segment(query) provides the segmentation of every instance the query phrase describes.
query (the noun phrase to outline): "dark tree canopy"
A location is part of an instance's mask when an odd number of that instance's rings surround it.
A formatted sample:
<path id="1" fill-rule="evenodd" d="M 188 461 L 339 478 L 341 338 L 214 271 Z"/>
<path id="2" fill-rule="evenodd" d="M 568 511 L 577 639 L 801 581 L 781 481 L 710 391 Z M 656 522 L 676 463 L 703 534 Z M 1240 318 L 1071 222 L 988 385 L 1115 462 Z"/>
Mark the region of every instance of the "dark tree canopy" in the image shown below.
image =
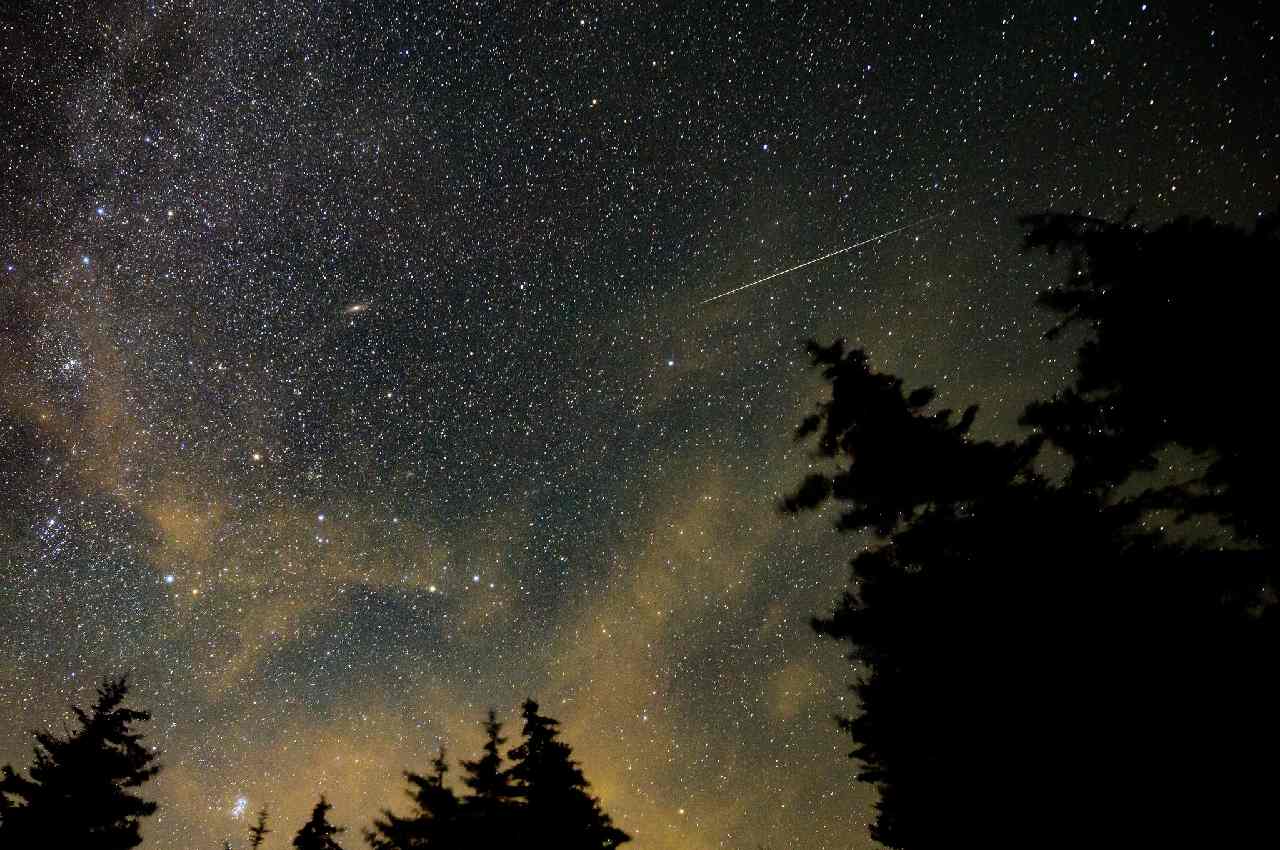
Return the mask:
<path id="1" fill-rule="evenodd" d="M 1280 466 L 1271 444 L 1275 424 L 1265 412 L 1272 357 L 1267 341 L 1275 319 L 1271 304 L 1280 270 L 1280 214 L 1262 218 L 1252 232 L 1203 220 L 1180 219 L 1151 230 L 1076 216 L 1046 214 L 1028 217 L 1027 247 L 1066 251 L 1071 264 L 1067 280 L 1039 300 L 1061 318 L 1051 337 L 1076 324 L 1086 327 L 1089 336 L 1079 350 L 1075 383 L 1047 401 L 1031 405 L 1023 421 L 1040 429 L 1071 457 L 1075 484 L 1111 488 L 1155 466 L 1159 451 L 1171 445 L 1205 456 L 1205 473 L 1159 495 L 1184 512 L 1212 514 L 1234 530 L 1240 542 L 1275 544 L 1276 525 L 1268 508 Z"/>
<path id="2" fill-rule="evenodd" d="M 539 705 L 530 698 L 522 706 L 524 742 L 508 753 L 514 764 L 509 772 L 525 805 L 522 832 L 532 838 L 537 846 L 554 846 L 570 850 L 606 850 L 631 840 L 627 834 L 613 826 L 611 818 L 603 812 L 598 800 L 586 792 L 589 785 L 577 762 L 573 760 L 571 747 L 559 738 L 558 721 L 538 713 Z"/>
<path id="3" fill-rule="evenodd" d="M 427 777 L 407 771 L 405 775 L 410 786 L 407 793 L 413 802 L 413 811 L 406 817 L 400 817 L 388 810 L 383 811 L 381 818 L 375 820 L 366 837 L 373 850 L 421 850 L 459 846 L 460 842 L 458 818 L 461 804 L 457 796 L 445 782 L 448 766 L 443 747 L 432 763 L 432 771 Z"/>
<path id="4" fill-rule="evenodd" d="M 514 789 L 509 776 L 503 765 L 501 748 L 508 740 L 501 736 L 502 724 L 497 721 L 495 712 L 491 709 L 484 724 L 486 739 L 481 757 L 473 761 L 462 761 L 464 772 L 463 782 L 471 791 L 467 804 L 473 807 L 496 807 L 514 796 Z"/>
<path id="5" fill-rule="evenodd" d="M 797 512 L 834 500 L 841 504 L 840 529 L 869 535 L 871 544 L 852 560 L 852 583 L 832 616 L 814 623 L 818 631 L 851 643 L 861 714 L 843 721 L 863 767 L 860 778 L 881 792 L 872 836 L 890 847 L 1027 846 L 1071 839 L 1093 847 L 1105 822 L 1109 843 L 1151 844 L 1192 837 L 1208 846 L 1259 846 L 1259 835 L 1276 839 L 1267 808 L 1277 789 L 1275 771 L 1259 772 L 1279 754 L 1272 730 L 1280 708 L 1274 672 L 1280 649 L 1271 530 L 1254 499 L 1264 478 L 1237 472 L 1261 446 L 1254 425 L 1214 421 L 1214 410 L 1233 417 L 1258 395 L 1258 355 L 1213 369 L 1181 365 L 1184 357 L 1205 356 L 1172 306 L 1185 297 L 1206 322 L 1223 322 L 1248 301 L 1276 241 L 1266 228 L 1250 236 L 1204 223 L 1171 225 L 1151 233 L 1067 217 L 1032 218 L 1030 245 L 1066 245 L 1076 252 L 1071 279 L 1044 299 L 1069 319 L 1086 318 L 1092 333 L 1081 349 L 1078 384 L 1025 415 L 1038 432 L 1020 441 L 995 443 L 970 436 L 977 412 L 932 411 L 933 389 L 905 391 L 899 379 L 873 371 L 862 352 L 810 344 L 810 353 L 831 386 L 831 400 L 798 427 L 798 439 L 817 434 L 817 452 L 835 463 L 831 472 L 809 476 L 782 507 Z M 1176 506 L 1189 519 L 1202 512 L 1220 519 L 1235 535 L 1208 547 L 1173 542 L 1151 520 L 1151 511 Z M 1168 444 L 1206 453 L 1206 476 L 1142 492 L 1141 475 Z M 1045 439 L 1065 451 L 1072 470 L 1063 482 L 1044 476 L 1036 465 Z M 1147 280 L 1197 253 L 1218 253 L 1217 264 L 1202 256 L 1185 268 L 1218 273 L 1209 279 Z M 1162 301 L 1150 310 L 1168 324 L 1143 343 L 1136 327 L 1144 301 Z M 1240 301 L 1209 306 L 1205 288 Z M 1199 338 L 1227 337 L 1232 328 L 1210 326 Z M 1255 278 L 1219 283 L 1235 271 Z"/>
<path id="6" fill-rule="evenodd" d="M 334 836 L 344 832 L 344 828 L 335 826 L 328 821 L 328 812 L 333 808 L 322 795 L 315 806 L 310 818 L 293 838 L 292 845 L 296 850 L 344 850 Z"/>
<path id="7" fill-rule="evenodd" d="M 150 719 L 150 714 L 123 706 L 129 690 L 126 676 L 100 684 L 94 706 L 88 712 L 73 706 L 78 728 L 62 736 L 37 731 L 34 760 L 26 778 L 7 765 L 0 777 L 0 848 L 82 847 L 94 850 L 126 850 L 141 844 L 140 820 L 155 813 L 158 805 L 139 796 L 135 791 L 160 771 L 155 752 L 142 744 L 142 736 L 132 726 Z"/>
<path id="8" fill-rule="evenodd" d="M 952 410 L 926 412 L 936 393 L 926 386 L 905 394 L 901 379 L 872 371 L 862 350 L 846 352 L 843 340 L 825 348 L 810 342 L 808 352 L 832 387 L 832 400 L 819 405 L 819 412 L 805 419 L 796 431 L 797 440 L 817 433 L 817 449 L 824 457 L 857 459 L 832 475 L 816 473 L 807 478 L 796 493 L 784 500 L 784 507 L 791 512 L 815 507 L 831 497 L 848 504 L 839 524 L 845 530 L 869 529 L 886 536 L 930 506 L 955 506 L 1004 485 L 1028 469 L 1038 447 L 1036 442 L 996 444 L 970 441 L 967 435 L 977 415 L 977 406 L 970 407 L 954 422 Z"/>
<path id="9" fill-rule="evenodd" d="M 479 759 L 462 762 L 467 793 L 460 798 L 447 783 L 448 764 L 442 748 L 428 775 L 406 773 L 413 809 L 403 817 L 384 810 L 364 835 L 373 850 L 502 850 L 514 847 L 608 850 L 630 840 L 588 792 L 589 785 L 568 744 L 561 739 L 557 720 L 539 713 L 537 703 L 528 699 L 523 705 L 523 741 L 509 752 L 510 762 L 504 760 L 502 726 L 492 709 L 483 723 L 486 738 Z M 86 850 L 127 850 L 140 844 L 139 819 L 156 812 L 157 804 L 140 799 L 133 791 L 159 772 L 154 751 L 144 748 L 132 724 L 150 719 L 147 713 L 122 707 L 129 688 L 124 677 L 104 682 L 91 712 L 73 708 L 80 728 L 62 737 L 38 732 L 35 760 L 27 778 L 6 766 L 0 776 L 0 849 L 26 850 L 37 848 L 82 848 Z M 294 850 L 343 850 L 336 837 L 346 830 L 329 822 L 330 803 L 321 795 L 308 820 L 291 839 Z M 248 831 L 248 847 L 260 850 L 269 834 L 267 808 L 262 808 Z"/>
<path id="10" fill-rule="evenodd" d="M 483 724 L 486 738 L 480 759 L 460 762 L 463 769 L 463 782 L 470 792 L 463 800 L 459 812 L 459 833 L 478 846 L 496 848 L 510 845 L 518 836 L 516 791 L 504 761 L 501 749 L 508 739 L 501 736 L 502 724 L 498 721 L 492 708 Z"/>
<path id="11" fill-rule="evenodd" d="M 268 815 L 268 811 L 265 807 L 258 812 L 255 824 L 249 828 L 249 845 L 252 850 L 259 850 L 264 842 L 266 836 L 272 831 L 267 827 Z"/>
<path id="12" fill-rule="evenodd" d="M 413 809 L 405 818 L 385 810 L 366 836 L 374 850 L 498 850 L 515 847 L 608 850 L 629 840 L 587 791 L 589 785 L 568 744 L 559 738 L 558 721 L 538 713 L 538 703 L 528 699 L 523 706 L 523 742 L 510 751 L 511 767 L 506 767 L 501 747 L 505 742 L 495 713 L 491 710 L 483 724 L 486 738 L 480 758 L 462 763 L 468 794 L 459 799 L 446 783 L 447 764 L 443 750 L 435 760 L 430 775 L 407 774 Z"/>

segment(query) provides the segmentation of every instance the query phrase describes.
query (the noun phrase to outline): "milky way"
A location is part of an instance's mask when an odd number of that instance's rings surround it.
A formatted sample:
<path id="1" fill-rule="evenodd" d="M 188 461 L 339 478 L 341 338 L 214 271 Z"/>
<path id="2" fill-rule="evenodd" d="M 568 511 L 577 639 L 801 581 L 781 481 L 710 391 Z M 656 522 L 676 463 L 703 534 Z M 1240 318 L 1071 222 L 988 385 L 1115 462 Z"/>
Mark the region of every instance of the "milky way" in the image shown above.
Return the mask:
<path id="1" fill-rule="evenodd" d="M 1062 385 L 1072 364 L 1069 343 L 1046 344 L 1033 295 L 1063 273 L 1060 263 L 1019 252 L 1018 215 L 1050 208 L 1157 221 L 1189 212 L 1245 224 L 1275 205 L 1280 187 L 1277 26 L 1262 2 L 1234 15 L 1155 2 L 728 4 L 106 0 L 3 4 L 0 30 L 0 762 L 30 763 L 28 729 L 59 723 L 100 677 L 128 670 L 166 769 L 149 788 L 163 808 L 144 828 L 147 848 L 213 847 L 244 836 L 246 814 L 270 806 L 281 847 L 323 790 L 351 846 L 379 808 L 401 802 L 401 769 L 423 769 L 438 744 L 470 757 L 487 706 L 507 717 L 527 694 L 560 719 L 595 791 L 638 848 L 864 847 L 872 801 L 830 716 L 850 711 L 842 646 L 816 640 L 807 619 L 835 603 L 856 541 L 837 536 L 828 517 L 781 518 L 775 504 L 811 461 L 789 435 L 823 390 L 801 355 L 802 339 L 848 336 L 912 383 L 938 382 L 948 404 L 982 403 L 982 429 L 1010 433 L 1025 401 Z M 695 310 L 708 296 L 936 210 L 956 214 Z"/>

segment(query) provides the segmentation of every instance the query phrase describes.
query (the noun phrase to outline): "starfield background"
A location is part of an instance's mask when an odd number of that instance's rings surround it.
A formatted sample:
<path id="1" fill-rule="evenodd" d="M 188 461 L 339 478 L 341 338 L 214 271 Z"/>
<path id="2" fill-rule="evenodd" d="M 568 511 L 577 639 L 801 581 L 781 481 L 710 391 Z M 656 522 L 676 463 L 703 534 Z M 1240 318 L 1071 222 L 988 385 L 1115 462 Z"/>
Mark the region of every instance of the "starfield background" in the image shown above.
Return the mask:
<path id="1" fill-rule="evenodd" d="M 810 468 L 810 449 L 790 436 L 824 391 L 799 343 L 847 335 L 912 384 L 937 383 L 947 404 L 981 403 L 983 435 L 1015 435 L 1022 406 L 1070 380 L 1072 345 L 1045 341 L 1034 294 L 1062 278 L 1062 263 L 1019 251 L 1018 215 L 1050 208 L 1157 222 L 1190 213 L 1251 227 L 1280 190 L 1280 27 L 1266 3 L 804 3 L 8 2 L 0 19 L 0 764 L 30 761 L 30 728 L 60 728 L 104 676 L 131 672 L 131 699 L 155 715 L 145 731 L 166 768 L 147 789 L 162 808 L 143 825 L 146 848 L 211 847 L 243 835 L 255 810 L 268 804 L 283 834 L 304 821 L 321 790 L 353 832 L 403 796 L 402 769 L 424 770 L 439 746 L 472 758 L 488 706 L 509 722 L 528 694 L 559 720 L 597 795 L 638 848 L 867 847 L 873 799 L 830 716 L 853 711 L 843 646 L 816 638 L 807 621 L 838 598 L 856 541 L 834 534 L 830 515 L 779 516 L 777 503 Z M 909 223 L 912 227 L 827 261 L 708 302 L 741 285 Z"/>

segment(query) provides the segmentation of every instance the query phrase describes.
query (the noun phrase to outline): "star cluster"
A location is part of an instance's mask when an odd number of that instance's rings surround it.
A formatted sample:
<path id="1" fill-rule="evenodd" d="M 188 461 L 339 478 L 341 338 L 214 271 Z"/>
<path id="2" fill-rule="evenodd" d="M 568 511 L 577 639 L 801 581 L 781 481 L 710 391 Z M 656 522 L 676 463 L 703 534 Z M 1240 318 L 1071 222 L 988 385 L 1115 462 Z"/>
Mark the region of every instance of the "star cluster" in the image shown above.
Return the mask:
<path id="1" fill-rule="evenodd" d="M 866 346 L 879 366 L 941 387 L 944 399 L 983 404 L 983 428 L 1009 432 L 1026 400 L 1059 387 L 1072 363 L 1070 348 L 1044 343 L 1033 297 L 1062 267 L 1018 252 L 1018 214 L 1052 208 L 1156 220 L 1194 212 L 1246 225 L 1274 205 L 1280 188 L 1279 27 L 1263 2 L 1234 14 L 1161 3 L 424 3 L 363 0 L 49 0 L 0 10 L 0 762 L 28 763 L 28 728 L 53 724 L 103 676 L 129 670 L 166 768 L 152 787 L 163 808 L 144 828 L 148 847 L 212 846 L 243 833 L 245 813 L 270 805 L 282 834 L 297 827 L 320 790 L 354 831 L 401 796 L 400 770 L 422 768 L 440 743 L 465 756 L 478 747 L 481 711 L 535 696 L 560 720 L 596 792 L 639 848 L 870 847 L 864 826 L 872 805 L 830 715 L 850 712 L 841 647 L 816 641 L 806 622 L 839 595 L 850 547 L 823 517 L 780 518 L 775 505 L 810 462 L 789 432 L 822 392 L 797 343 L 846 335 Z M 714 294 L 932 214 L 924 225 L 712 303 Z"/>

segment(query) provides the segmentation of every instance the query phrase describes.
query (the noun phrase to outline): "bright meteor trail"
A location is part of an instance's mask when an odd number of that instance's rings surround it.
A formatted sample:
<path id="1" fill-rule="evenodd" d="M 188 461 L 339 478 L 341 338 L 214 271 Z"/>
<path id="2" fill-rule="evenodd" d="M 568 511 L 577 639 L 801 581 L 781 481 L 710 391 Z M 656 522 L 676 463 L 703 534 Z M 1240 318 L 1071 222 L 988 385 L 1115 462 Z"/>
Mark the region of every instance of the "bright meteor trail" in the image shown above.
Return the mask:
<path id="1" fill-rule="evenodd" d="M 716 300 L 726 297 L 776 278 L 886 238 L 907 229 L 915 227 L 941 217 L 947 213 L 940 213 L 903 225 L 891 230 L 809 260 L 792 267 L 772 273 L 761 278 L 726 291 L 701 301 L 698 306 L 704 305 Z"/>

